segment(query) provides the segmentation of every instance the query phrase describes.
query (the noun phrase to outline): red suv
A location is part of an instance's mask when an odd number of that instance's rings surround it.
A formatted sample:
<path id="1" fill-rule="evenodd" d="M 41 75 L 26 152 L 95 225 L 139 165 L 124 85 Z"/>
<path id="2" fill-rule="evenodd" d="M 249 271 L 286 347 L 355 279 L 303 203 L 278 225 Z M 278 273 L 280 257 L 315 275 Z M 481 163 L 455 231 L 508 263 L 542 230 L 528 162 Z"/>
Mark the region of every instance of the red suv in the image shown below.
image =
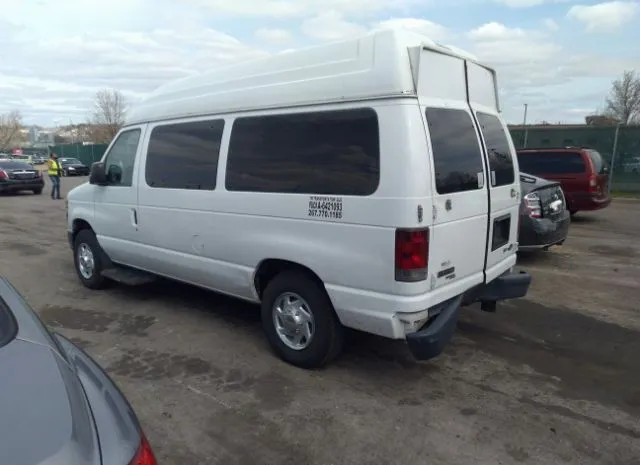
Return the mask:
<path id="1" fill-rule="evenodd" d="M 607 165 L 600 154 L 595 150 L 587 148 L 568 147 L 564 148 L 521 149 L 517 151 L 520 171 L 560 183 L 564 192 L 568 209 L 572 215 L 578 211 L 602 209 L 609 205 L 611 201 L 609 190 L 609 170 Z"/>

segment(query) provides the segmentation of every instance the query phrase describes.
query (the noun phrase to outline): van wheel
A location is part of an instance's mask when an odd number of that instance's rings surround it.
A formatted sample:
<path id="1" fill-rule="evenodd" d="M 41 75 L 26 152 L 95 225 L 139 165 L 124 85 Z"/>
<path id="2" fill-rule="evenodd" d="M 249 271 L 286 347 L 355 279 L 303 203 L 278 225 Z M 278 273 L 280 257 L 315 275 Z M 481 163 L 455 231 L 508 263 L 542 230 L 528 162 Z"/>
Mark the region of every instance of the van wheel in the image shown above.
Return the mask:
<path id="1" fill-rule="evenodd" d="M 74 262 L 76 271 L 80 280 L 85 287 L 96 290 L 105 288 L 110 282 L 100 273 L 104 270 L 102 259 L 102 252 L 93 230 L 85 229 L 77 233 L 74 242 Z"/>
<path id="2" fill-rule="evenodd" d="M 330 300 L 323 287 L 311 278 L 296 272 L 287 271 L 279 274 L 268 283 L 263 295 L 261 310 L 262 323 L 269 342 L 276 353 L 285 361 L 296 366 L 309 369 L 322 367 L 335 358 L 341 351 L 344 339 L 344 330 L 336 315 Z"/>

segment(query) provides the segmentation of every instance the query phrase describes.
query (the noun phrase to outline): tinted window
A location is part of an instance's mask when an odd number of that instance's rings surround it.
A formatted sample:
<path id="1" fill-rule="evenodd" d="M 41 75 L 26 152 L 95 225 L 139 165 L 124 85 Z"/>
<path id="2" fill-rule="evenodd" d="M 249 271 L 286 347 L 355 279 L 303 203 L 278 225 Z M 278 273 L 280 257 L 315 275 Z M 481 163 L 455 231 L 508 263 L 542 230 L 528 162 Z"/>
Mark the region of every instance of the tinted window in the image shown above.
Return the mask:
<path id="1" fill-rule="evenodd" d="M 202 121 L 159 126 L 153 129 L 150 137 L 145 174 L 147 184 L 152 187 L 161 188 L 213 190 L 216 184 L 217 167 L 224 124 L 224 120 Z"/>
<path id="2" fill-rule="evenodd" d="M 328 195 L 370 195 L 377 189 L 379 178 L 379 140 L 377 114 L 371 109 L 351 110 L 257 117 L 238 118 L 234 123 L 229 148 L 226 181 L 226 189 L 237 191 L 300 193 Z"/>
<path id="3" fill-rule="evenodd" d="M 599 174 L 606 173 L 606 164 L 601 155 L 597 151 L 593 150 L 588 150 L 586 151 L 590 158 L 594 166 L 595 172 Z"/>
<path id="4" fill-rule="evenodd" d="M 0 297 L 0 348 L 8 343 L 14 338 L 17 331 L 17 327 L 16 322 L 8 307 L 4 301 Z"/>
<path id="5" fill-rule="evenodd" d="M 521 172 L 535 175 L 554 174 L 576 174 L 585 172 L 585 167 L 584 162 L 580 153 L 574 152 L 543 152 L 527 151 L 518 154 L 518 160 Z"/>
<path id="6" fill-rule="evenodd" d="M 478 178 L 483 172 L 482 155 L 477 136 L 471 117 L 468 113 L 462 110 L 435 108 L 427 108 L 426 113 L 431 141 L 435 170 L 436 186 L 438 194 L 444 194 L 479 189 L 479 182 Z"/>
<path id="7" fill-rule="evenodd" d="M 33 170 L 32 166 L 26 163 L 17 161 L 7 161 L 3 160 L 1 161 L 0 162 L 0 169 L 19 170 L 17 169 L 24 170 Z"/>
<path id="8" fill-rule="evenodd" d="M 498 117 L 478 112 L 477 117 L 484 140 L 488 156 L 490 169 L 494 173 L 495 179 L 491 181 L 493 186 L 501 186 L 513 184 L 515 179 L 514 169 L 510 146 L 505 130 Z"/>
<path id="9" fill-rule="evenodd" d="M 124 132 L 120 134 L 108 153 L 105 160 L 105 168 L 109 184 L 113 186 L 132 186 L 133 173 L 137 149 L 140 136 L 140 129 L 135 129 Z"/>

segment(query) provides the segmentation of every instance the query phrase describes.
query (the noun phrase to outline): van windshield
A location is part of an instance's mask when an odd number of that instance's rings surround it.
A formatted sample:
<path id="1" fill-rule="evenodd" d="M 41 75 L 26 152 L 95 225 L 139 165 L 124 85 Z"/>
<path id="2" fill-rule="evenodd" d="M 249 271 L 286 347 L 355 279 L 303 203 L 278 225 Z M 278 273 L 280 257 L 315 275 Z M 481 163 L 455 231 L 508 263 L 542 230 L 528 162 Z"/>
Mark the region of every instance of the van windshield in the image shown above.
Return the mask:
<path id="1" fill-rule="evenodd" d="M 580 153 L 576 152 L 525 151 L 518 153 L 518 161 L 521 172 L 534 175 L 555 174 L 576 174 L 585 172 L 585 164 Z"/>

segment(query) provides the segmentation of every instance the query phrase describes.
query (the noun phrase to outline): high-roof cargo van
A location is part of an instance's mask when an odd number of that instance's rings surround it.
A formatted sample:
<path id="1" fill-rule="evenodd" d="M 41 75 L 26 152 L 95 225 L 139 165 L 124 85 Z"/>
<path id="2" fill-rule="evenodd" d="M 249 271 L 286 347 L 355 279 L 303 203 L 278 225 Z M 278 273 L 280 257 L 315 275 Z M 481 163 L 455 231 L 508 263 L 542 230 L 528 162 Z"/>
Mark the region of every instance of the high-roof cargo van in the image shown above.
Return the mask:
<path id="1" fill-rule="evenodd" d="M 518 166 L 513 145 L 500 112 L 495 71 L 463 52 L 442 46 L 425 37 L 404 31 L 386 30 L 356 38 L 230 66 L 162 86 L 130 112 L 127 123 L 111 143 L 102 160 L 92 166 L 89 183 L 77 187 L 68 194 L 68 234 L 79 279 L 89 288 L 100 288 L 112 280 L 135 284 L 159 275 L 261 304 L 263 328 L 272 347 L 283 360 L 301 367 L 322 367 L 340 352 L 346 327 L 405 341 L 416 358 L 426 360 L 439 355 L 454 332 L 461 307 L 479 301 L 484 310 L 495 311 L 496 301 L 525 296 L 532 278 L 525 272 L 515 272 L 520 191 Z"/>

